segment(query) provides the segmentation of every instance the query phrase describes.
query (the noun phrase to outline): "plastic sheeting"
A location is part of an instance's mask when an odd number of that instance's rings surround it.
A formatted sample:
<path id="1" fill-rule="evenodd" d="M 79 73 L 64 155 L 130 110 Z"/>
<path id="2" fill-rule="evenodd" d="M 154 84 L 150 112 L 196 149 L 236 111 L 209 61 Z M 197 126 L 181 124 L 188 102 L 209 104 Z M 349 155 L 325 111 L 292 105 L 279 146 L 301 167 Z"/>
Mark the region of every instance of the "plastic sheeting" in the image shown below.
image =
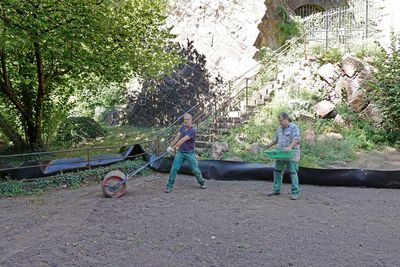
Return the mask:
<path id="1" fill-rule="evenodd" d="M 139 145 L 121 147 L 119 154 L 105 154 L 94 157 L 87 161 L 83 158 L 58 159 L 42 162 L 27 162 L 22 164 L 22 166 L 32 166 L 27 168 L 5 171 L 1 175 L 8 175 L 15 179 L 29 179 L 48 176 L 56 174 L 60 172 L 75 171 L 92 167 L 101 166 L 105 166 L 141 155 L 144 160 L 149 161 L 151 156 Z M 300 168 L 298 173 L 301 184 L 337 186 L 355 186 L 385 188 L 400 188 L 400 170 L 396 171 L 384 171 L 353 169 L 322 169 Z M 214 160 L 198 160 L 200 169 L 205 179 L 226 180 L 273 180 L 273 167 L 258 163 Z M 151 164 L 153 169 L 160 172 L 169 172 L 174 158 L 163 158 Z M 192 174 L 186 162 L 184 162 L 179 173 L 184 174 Z M 290 178 L 287 172 L 284 176 L 284 182 L 290 182 Z M 35 165 L 44 165 L 42 166 L 34 166 Z"/>
<path id="2" fill-rule="evenodd" d="M 336 186 L 354 186 L 384 188 L 396 188 L 400 189 L 400 171 L 384 171 L 353 169 L 322 169 L 304 168 L 300 167 L 298 173 L 300 184 Z M 272 181 L 274 168 L 260 163 L 239 162 L 233 161 L 209 160 L 199 160 L 199 167 L 205 179 L 226 180 L 265 180 Z M 161 172 L 169 172 L 173 159 L 166 158 L 159 161 L 154 165 L 154 169 Z M 179 173 L 186 174 L 192 174 L 188 164 L 184 162 Z M 285 173 L 283 182 L 290 183 L 290 177 L 288 173 Z"/>
<path id="3" fill-rule="evenodd" d="M 90 168 L 102 166 L 106 166 L 129 159 L 132 159 L 139 155 L 143 154 L 142 158 L 147 161 L 150 159 L 150 155 L 139 145 L 132 146 L 127 146 L 121 147 L 119 153 L 113 154 L 104 154 L 91 157 L 89 161 L 85 158 L 74 158 L 56 159 L 48 161 L 31 161 L 22 163 L 19 168 L 1 171 L 1 176 L 8 176 L 15 180 L 30 179 L 49 176 L 62 172 L 73 172 Z M 16 167 L 9 164 L 3 164 L 4 167 L 9 168 L 14 168 Z"/>

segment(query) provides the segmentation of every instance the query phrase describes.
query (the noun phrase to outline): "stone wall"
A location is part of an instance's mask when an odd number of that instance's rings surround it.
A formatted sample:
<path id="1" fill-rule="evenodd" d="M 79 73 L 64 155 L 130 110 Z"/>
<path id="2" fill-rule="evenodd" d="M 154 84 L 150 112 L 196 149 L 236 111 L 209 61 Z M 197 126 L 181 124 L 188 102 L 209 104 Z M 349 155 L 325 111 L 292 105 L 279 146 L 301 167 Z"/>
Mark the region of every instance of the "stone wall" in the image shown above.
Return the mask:
<path id="1" fill-rule="evenodd" d="M 279 40 L 279 30 L 277 26 L 280 20 L 277 10 L 280 6 L 287 8 L 290 13 L 300 6 L 308 4 L 320 6 L 325 10 L 344 4 L 346 0 L 248 0 L 234 0 L 230 1 L 218 0 L 182 0 L 178 1 L 171 1 L 171 7 L 167 23 L 173 28 L 173 33 L 177 35 L 176 41 L 184 45 L 188 39 L 193 41 L 193 45 L 200 53 L 205 55 L 207 61 L 206 66 L 212 76 L 220 75 L 226 80 L 232 80 L 257 64 L 255 59 L 258 49 L 265 46 L 278 49 L 282 44 L 282 40 Z"/>
<path id="2" fill-rule="evenodd" d="M 234 79 L 258 63 L 253 58 L 258 49 L 253 45 L 260 31 L 257 27 L 265 13 L 266 7 L 263 0 L 234 0 L 230 1 L 218 0 L 181 0 L 172 2 L 170 14 L 168 18 L 168 22 L 173 28 L 173 33 L 177 35 L 176 41 L 182 44 L 189 40 L 193 41 L 193 45 L 200 53 L 205 55 L 207 61 L 206 65 L 212 77 L 219 74 L 226 80 Z"/>

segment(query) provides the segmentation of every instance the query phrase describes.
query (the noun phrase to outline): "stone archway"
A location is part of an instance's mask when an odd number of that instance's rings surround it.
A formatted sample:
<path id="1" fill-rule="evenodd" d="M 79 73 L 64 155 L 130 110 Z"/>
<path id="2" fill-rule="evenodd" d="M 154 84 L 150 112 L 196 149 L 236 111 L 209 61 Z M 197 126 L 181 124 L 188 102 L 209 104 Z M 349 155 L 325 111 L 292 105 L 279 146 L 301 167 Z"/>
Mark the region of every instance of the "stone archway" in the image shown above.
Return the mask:
<path id="1" fill-rule="evenodd" d="M 312 5 L 309 4 L 301 6 L 294 10 L 294 12 L 296 15 L 297 16 L 304 17 L 302 18 L 309 16 L 313 14 L 318 13 L 325 11 L 322 7 L 316 5 Z"/>
<path id="2" fill-rule="evenodd" d="M 303 6 L 311 6 L 322 9 L 322 11 L 325 11 L 330 9 L 339 7 L 347 4 L 347 0 L 288 0 L 287 3 L 289 9 L 294 12 L 297 8 L 298 9 Z"/>

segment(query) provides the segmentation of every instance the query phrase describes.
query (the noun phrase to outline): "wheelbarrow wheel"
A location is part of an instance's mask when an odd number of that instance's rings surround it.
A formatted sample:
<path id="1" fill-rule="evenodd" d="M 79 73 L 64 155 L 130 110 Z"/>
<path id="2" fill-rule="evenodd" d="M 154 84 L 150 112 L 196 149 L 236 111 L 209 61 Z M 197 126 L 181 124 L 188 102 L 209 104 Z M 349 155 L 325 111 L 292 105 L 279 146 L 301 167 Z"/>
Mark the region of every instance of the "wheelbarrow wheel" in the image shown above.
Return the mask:
<path id="1" fill-rule="evenodd" d="M 126 178 L 126 174 L 120 171 L 112 171 L 107 174 L 103 180 L 102 184 L 102 188 L 103 194 L 105 197 L 112 198 L 117 198 L 123 196 L 126 192 L 126 182 L 122 183 L 121 182 L 125 180 Z"/>

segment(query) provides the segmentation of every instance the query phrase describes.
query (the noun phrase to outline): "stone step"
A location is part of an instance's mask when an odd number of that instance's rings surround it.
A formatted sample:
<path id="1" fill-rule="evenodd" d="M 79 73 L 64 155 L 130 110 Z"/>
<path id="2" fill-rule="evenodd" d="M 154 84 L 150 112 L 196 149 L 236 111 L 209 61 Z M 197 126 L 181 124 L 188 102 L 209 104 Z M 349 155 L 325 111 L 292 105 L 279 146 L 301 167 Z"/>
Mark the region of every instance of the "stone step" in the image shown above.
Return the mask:
<path id="1" fill-rule="evenodd" d="M 227 117 L 232 118 L 240 118 L 240 111 L 229 111 L 227 115 Z"/>
<path id="2" fill-rule="evenodd" d="M 217 128 L 226 128 L 230 129 L 232 128 L 239 127 L 241 124 L 241 122 L 226 122 L 224 123 L 217 123 Z"/>
<path id="3" fill-rule="evenodd" d="M 257 104 L 258 106 L 263 105 L 265 105 L 265 103 L 264 99 L 260 100 L 261 99 L 257 100 Z"/>
<path id="4" fill-rule="evenodd" d="M 216 129 L 209 129 L 209 131 L 218 135 L 220 135 L 228 132 L 230 130 L 226 128 L 218 128 Z"/>
<path id="5" fill-rule="evenodd" d="M 218 117 L 217 119 L 217 123 L 240 123 L 241 121 L 241 117 Z"/>
<path id="6" fill-rule="evenodd" d="M 247 107 L 256 107 L 257 105 L 257 100 L 255 99 L 250 99 L 249 98 Z"/>

